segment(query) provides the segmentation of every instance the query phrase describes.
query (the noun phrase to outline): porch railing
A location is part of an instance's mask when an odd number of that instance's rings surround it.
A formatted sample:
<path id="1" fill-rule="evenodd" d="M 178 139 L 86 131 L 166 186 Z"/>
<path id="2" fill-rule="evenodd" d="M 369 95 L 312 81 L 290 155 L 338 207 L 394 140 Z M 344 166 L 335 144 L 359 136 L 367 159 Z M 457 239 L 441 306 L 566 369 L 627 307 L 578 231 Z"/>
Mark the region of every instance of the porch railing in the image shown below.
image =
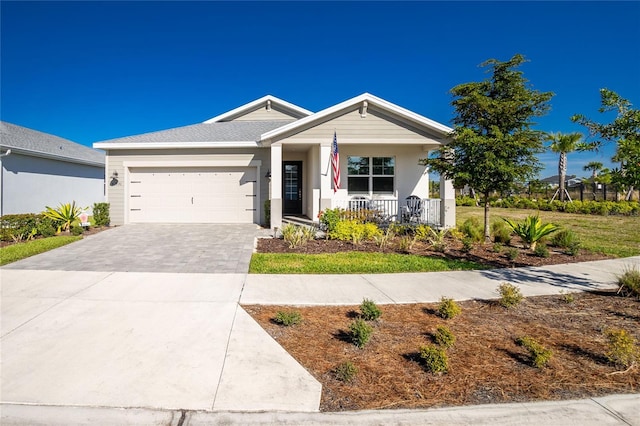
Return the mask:
<path id="1" fill-rule="evenodd" d="M 405 201 L 400 202 L 396 199 L 380 199 L 376 200 L 360 199 L 351 199 L 349 200 L 341 200 L 334 202 L 334 206 L 348 210 L 357 214 L 362 214 L 366 218 L 385 224 L 393 222 L 404 223 L 425 224 L 434 227 L 441 227 L 440 219 L 441 199 L 421 199 L 418 207 L 415 206 L 409 207 Z"/>

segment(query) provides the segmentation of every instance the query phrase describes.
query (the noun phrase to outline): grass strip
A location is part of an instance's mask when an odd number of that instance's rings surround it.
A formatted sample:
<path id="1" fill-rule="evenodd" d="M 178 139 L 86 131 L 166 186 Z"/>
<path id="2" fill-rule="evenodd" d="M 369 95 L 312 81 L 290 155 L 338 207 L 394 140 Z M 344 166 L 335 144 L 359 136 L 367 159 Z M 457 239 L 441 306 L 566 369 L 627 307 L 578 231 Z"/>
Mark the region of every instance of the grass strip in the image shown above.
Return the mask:
<path id="1" fill-rule="evenodd" d="M 342 253 L 320 254 L 302 254 L 288 253 L 284 254 L 268 253 L 254 253 L 250 262 L 249 272 L 256 274 L 345 274 L 378 273 L 423 272 L 486 269 L 486 267 L 477 263 L 469 261 L 412 255 L 358 252 L 344 252 Z"/>
<path id="2" fill-rule="evenodd" d="M 78 240 L 82 239 L 82 236 L 58 236 L 54 237 L 39 239 L 15 244 L 1 248 L 0 249 L 0 266 L 4 265 L 35 255 L 63 246 Z"/>

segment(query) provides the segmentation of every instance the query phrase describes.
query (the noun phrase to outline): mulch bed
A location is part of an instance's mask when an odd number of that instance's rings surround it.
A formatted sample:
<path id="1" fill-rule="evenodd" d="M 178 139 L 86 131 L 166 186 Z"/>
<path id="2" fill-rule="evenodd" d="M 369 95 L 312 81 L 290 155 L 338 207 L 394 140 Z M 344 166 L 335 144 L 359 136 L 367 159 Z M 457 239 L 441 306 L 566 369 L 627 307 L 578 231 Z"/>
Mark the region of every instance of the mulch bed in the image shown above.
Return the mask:
<path id="1" fill-rule="evenodd" d="M 549 246 L 550 256 L 546 258 L 537 256 L 529 250 L 522 249 L 522 245 L 515 237 L 511 247 L 520 248 L 517 258 L 513 261 L 508 258 L 506 252 L 507 247 L 503 247 L 501 252 L 495 252 L 492 244 L 475 244 L 471 252 L 463 252 L 461 241 L 450 238 L 447 241 L 447 248 L 444 253 L 433 251 L 428 243 L 417 242 L 409 252 L 398 249 L 398 237 L 382 250 L 375 243 L 366 241 L 356 245 L 349 242 L 322 239 L 310 241 L 304 245 L 291 250 L 283 239 L 267 238 L 259 238 L 256 250 L 260 253 L 304 253 L 309 254 L 334 253 L 351 251 L 395 253 L 442 257 L 470 260 L 487 266 L 499 268 L 512 267 L 538 266 L 589 261 L 606 259 L 611 257 L 598 253 L 592 253 L 581 249 L 575 257 L 564 253 L 560 250 Z"/>
<path id="2" fill-rule="evenodd" d="M 373 323 L 374 331 L 371 341 L 361 350 L 348 341 L 349 324 L 358 314 L 358 306 L 323 307 L 243 306 L 253 318 L 323 385 L 321 411 L 332 411 L 391 408 L 418 408 L 493 403 L 582 398 L 615 393 L 640 392 L 640 366 L 624 372 L 608 363 L 605 357 L 606 347 L 603 331 L 609 328 L 624 328 L 640 342 L 640 300 L 618 296 L 613 292 L 575 294 L 573 303 L 566 302 L 563 295 L 530 297 L 510 311 L 491 301 L 461 301 L 462 313 L 453 319 L 445 320 L 436 315 L 437 304 L 381 305 L 382 317 Z M 419 346 L 433 343 L 433 334 L 438 325 L 447 325 L 457 338 L 455 345 L 447 350 L 450 369 L 448 373 L 438 375 L 427 372 L 419 359 Z M 547 367 L 540 369 L 531 366 L 526 351 L 515 343 L 515 339 L 528 334 L 554 352 Z M 285 328 L 272 322 L 278 310 L 293 310 L 302 313 L 303 323 Z M 339 381 L 333 371 L 337 365 L 346 361 L 352 361 L 359 370 L 355 380 L 349 384 Z"/>
<path id="3" fill-rule="evenodd" d="M 96 234 L 105 230 L 111 229 L 111 227 L 105 226 L 91 226 L 82 234 L 83 238 L 92 235 Z M 13 241 L 0 241 L 0 248 L 21 243 L 19 242 L 17 243 Z M 69 232 L 63 232 L 59 235 L 68 236 L 73 235 Z M 34 239 L 39 239 L 44 238 L 40 236 Z"/>

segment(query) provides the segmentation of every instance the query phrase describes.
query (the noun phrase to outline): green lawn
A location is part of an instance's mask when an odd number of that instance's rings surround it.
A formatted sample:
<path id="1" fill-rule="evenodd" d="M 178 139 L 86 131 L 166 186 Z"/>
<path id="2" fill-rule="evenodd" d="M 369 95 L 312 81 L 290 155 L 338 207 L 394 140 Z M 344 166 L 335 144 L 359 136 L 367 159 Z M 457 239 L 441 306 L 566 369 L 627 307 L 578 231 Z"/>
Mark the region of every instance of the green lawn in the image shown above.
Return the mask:
<path id="1" fill-rule="evenodd" d="M 39 239 L 31 241 L 14 244 L 6 247 L 0 248 L 0 266 L 10 263 L 38 254 L 60 247 L 78 240 L 82 239 L 82 236 L 57 236 L 54 237 Z"/>
<path id="2" fill-rule="evenodd" d="M 551 222 L 573 231 L 578 235 L 584 248 L 596 252 L 622 257 L 640 255 L 640 216 L 602 216 L 543 211 L 516 209 L 492 208 L 490 212 L 490 221 L 495 222 L 504 218 L 520 220 L 530 215 L 539 213 L 541 219 L 545 222 Z M 458 206 L 456 210 L 457 214 L 457 225 L 459 226 L 468 218 L 475 217 L 483 224 L 484 210 L 480 207 L 472 207 Z"/>
<path id="3" fill-rule="evenodd" d="M 354 252 L 347 252 L 343 253 L 321 254 L 295 254 L 255 253 L 252 257 L 249 270 L 250 273 L 261 274 L 340 274 L 418 272 L 481 269 L 487 269 L 474 262 L 436 258 L 414 255 Z"/>

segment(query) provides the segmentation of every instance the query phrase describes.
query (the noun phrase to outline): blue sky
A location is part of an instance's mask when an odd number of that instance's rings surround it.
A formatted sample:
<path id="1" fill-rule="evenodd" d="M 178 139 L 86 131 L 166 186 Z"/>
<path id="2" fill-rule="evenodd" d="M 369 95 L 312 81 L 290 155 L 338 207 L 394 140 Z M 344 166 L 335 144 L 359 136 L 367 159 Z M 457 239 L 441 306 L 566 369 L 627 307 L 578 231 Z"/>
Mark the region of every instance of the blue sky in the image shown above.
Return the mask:
<path id="1" fill-rule="evenodd" d="M 546 131 L 586 131 L 568 119 L 577 112 L 605 122 L 612 118 L 598 113 L 600 88 L 607 86 L 640 108 L 640 2 L 192 2 L 0 2 L 1 26 L 0 119 L 60 136 L 89 146 L 96 141 L 197 123 L 270 93 L 315 112 L 366 91 L 450 126 L 453 115 L 449 90 L 457 84 L 485 79 L 486 75 L 478 65 L 490 57 L 505 61 L 518 52 L 530 61 L 521 68 L 535 89 L 556 92 L 549 115 L 538 120 L 537 128 Z M 611 146 L 602 153 L 569 154 L 569 174 L 587 175 L 581 166 L 594 159 L 610 165 Z M 542 177 L 556 174 L 557 154 L 544 154 L 541 158 L 547 167 Z"/>

